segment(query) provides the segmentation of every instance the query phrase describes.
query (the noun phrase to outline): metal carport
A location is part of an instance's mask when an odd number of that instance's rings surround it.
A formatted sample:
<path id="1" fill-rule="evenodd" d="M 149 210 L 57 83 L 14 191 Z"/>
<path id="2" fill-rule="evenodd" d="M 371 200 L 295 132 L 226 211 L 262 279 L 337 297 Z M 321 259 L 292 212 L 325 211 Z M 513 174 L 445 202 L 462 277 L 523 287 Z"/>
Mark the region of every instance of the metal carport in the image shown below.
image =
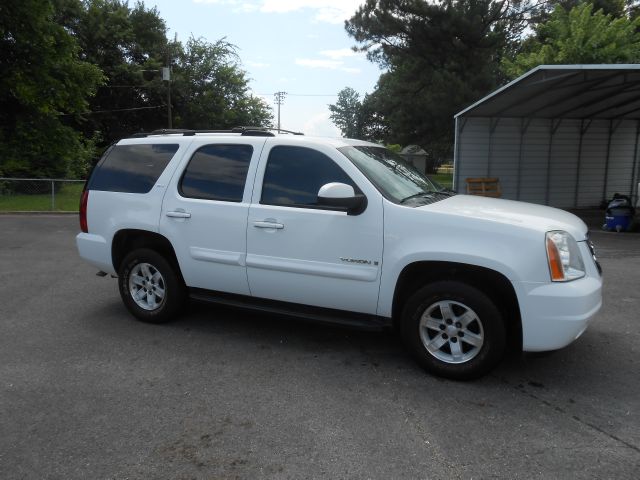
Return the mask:
<path id="1" fill-rule="evenodd" d="M 640 130 L 640 65 L 543 65 L 533 69 L 455 115 L 454 189 L 464 194 L 467 177 L 498 177 L 502 190 L 502 197 L 567 208 L 596 206 L 617 192 L 632 195 L 637 194 L 638 172 L 638 142 Z"/>

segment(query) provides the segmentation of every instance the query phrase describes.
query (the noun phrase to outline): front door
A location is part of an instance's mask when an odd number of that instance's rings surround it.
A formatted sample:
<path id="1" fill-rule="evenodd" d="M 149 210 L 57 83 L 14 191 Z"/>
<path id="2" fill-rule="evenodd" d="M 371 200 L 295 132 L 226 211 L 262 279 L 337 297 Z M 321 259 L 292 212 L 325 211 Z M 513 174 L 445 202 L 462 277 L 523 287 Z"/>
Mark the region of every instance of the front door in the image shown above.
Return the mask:
<path id="1" fill-rule="evenodd" d="M 271 139 L 272 145 L 268 141 L 256 175 L 254 192 L 249 212 L 247 232 L 247 272 L 252 296 L 321 307 L 376 314 L 381 269 L 383 232 L 382 198 L 353 165 L 334 148 L 320 146 L 313 148 L 279 144 Z M 367 196 L 368 203 L 364 213 L 348 216 L 346 212 L 327 209 L 318 205 L 317 194 L 321 186 L 332 181 L 349 184 Z"/>

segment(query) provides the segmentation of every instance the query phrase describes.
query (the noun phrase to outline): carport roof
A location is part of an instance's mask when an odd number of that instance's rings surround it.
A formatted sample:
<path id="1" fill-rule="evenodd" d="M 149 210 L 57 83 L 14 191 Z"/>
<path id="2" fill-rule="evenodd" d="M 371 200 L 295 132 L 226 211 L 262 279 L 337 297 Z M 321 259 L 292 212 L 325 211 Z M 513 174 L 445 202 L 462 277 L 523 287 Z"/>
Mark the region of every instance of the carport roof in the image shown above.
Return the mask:
<path id="1" fill-rule="evenodd" d="M 481 117 L 542 118 L 557 119 L 565 118 L 576 119 L 640 119 L 640 64 L 605 64 L 601 65 L 541 65 L 531 70 L 455 115 L 456 118 Z"/>

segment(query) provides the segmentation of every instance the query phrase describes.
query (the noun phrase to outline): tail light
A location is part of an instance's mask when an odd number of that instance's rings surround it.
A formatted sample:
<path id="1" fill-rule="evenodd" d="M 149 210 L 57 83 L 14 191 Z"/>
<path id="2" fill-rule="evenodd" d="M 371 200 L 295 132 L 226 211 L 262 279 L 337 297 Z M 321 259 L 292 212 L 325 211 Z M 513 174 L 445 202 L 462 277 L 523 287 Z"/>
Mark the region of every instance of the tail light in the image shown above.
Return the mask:
<path id="1" fill-rule="evenodd" d="M 87 205 L 88 201 L 89 191 L 85 188 L 82 193 L 80 201 L 79 214 L 81 232 L 88 233 L 87 212 Z"/>

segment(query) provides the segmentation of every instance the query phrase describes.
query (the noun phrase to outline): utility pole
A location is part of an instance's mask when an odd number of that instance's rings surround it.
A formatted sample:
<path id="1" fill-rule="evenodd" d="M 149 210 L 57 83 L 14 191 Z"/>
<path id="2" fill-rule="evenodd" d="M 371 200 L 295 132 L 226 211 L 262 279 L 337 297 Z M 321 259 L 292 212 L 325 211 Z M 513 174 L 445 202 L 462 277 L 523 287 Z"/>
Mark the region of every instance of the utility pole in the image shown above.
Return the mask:
<path id="1" fill-rule="evenodd" d="M 167 52 L 167 66 L 162 68 L 162 77 L 163 81 L 167 81 L 167 111 L 168 119 L 167 123 L 169 129 L 172 129 L 172 117 L 171 94 L 171 65 L 172 61 L 171 50 L 173 45 L 169 45 Z M 174 37 L 174 46 L 177 42 L 177 32 Z"/>
<path id="2" fill-rule="evenodd" d="M 277 126 L 278 134 L 280 131 L 281 124 L 280 119 L 280 108 L 284 101 L 287 94 L 287 92 L 281 91 L 274 93 L 274 101 L 278 107 L 277 112 L 278 118 L 277 122 Z"/>
<path id="3" fill-rule="evenodd" d="M 172 127 L 172 121 L 171 98 L 171 70 L 169 65 L 168 67 L 162 67 L 162 79 L 167 82 L 167 106 L 168 124 L 168 128 L 171 129 Z M 168 62 L 170 66 L 170 64 L 170 60 L 168 58 Z"/>

